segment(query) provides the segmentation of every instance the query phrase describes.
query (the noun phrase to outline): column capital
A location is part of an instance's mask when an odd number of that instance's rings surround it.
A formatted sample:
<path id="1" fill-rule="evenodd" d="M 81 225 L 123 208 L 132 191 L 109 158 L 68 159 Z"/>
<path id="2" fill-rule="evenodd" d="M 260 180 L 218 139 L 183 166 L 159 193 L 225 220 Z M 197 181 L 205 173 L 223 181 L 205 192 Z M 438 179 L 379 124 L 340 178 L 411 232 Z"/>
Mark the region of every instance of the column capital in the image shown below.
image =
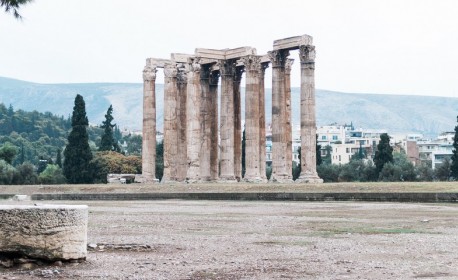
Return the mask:
<path id="1" fill-rule="evenodd" d="M 186 69 L 178 69 L 177 76 L 177 82 L 180 84 L 186 84 L 187 82 L 187 74 L 185 70 Z"/>
<path id="2" fill-rule="evenodd" d="M 280 67 L 284 67 L 286 62 L 286 60 L 289 55 L 289 51 L 287 50 L 273 50 L 275 51 L 270 51 L 268 52 L 268 56 L 271 62 L 272 62 L 272 66 L 273 68 Z"/>
<path id="3" fill-rule="evenodd" d="M 285 63 L 285 68 L 286 74 L 290 74 L 291 68 L 294 62 L 294 59 L 287 59 Z"/>
<path id="4" fill-rule="evenodd" d="M 230 76 L 234 75 L 236 69 L 236 65 L 234 61 L 232 60 L 219 60 L 217 64 L 219 65 L 220 71 L 221 76 Z"/>
<path id="5" fill-rule="evenodd" d="M 311 45 L 301 45 L 299 49 L 299 55 L 301 63 L 314 63 L 315 61 L 316 52 L 315 51 L 315 46 Z"/>
<path id="6" fill-rule="evenodd" d="M 265 74 L 265 70 L 269 67 L 269 62 L 264 62 L 266 63 L 261 63 L 261 74 L 263 75 Z"/>
<path id="7" fill-rule="evenodd" d="M 200 57 L 194 57 L 192 58 L 188 58 L 188 64 L 187 62 L 186 72 L 195 72 L 197 73 L 201 71 Z"/>
<path id="8" fill-rule="evenodd" d="M 165 78 L 173 78 L 177 77 L 178 71 L 177 66 L 174 64 L 166 64 L 164 67 L 164 74 Z"/>
<path id="9" fill-rule="evenodd" d="M 256 71 L 260 72 L 261 70 L 261 57 L 253 55 L 250 55 L 248 56 L 243 57 L 240 59 L 243 64 L 244 64 L 246 72 L 247 71 Z"/>
<path id="10" fill-rule="evenodd" d="M 154 81 L 156 79 L 156 75 L 157 69 L 155 66 L 150 66 L 148 65 L 144 67 L 143 72 L 143 80 L 146 81 Z"/>

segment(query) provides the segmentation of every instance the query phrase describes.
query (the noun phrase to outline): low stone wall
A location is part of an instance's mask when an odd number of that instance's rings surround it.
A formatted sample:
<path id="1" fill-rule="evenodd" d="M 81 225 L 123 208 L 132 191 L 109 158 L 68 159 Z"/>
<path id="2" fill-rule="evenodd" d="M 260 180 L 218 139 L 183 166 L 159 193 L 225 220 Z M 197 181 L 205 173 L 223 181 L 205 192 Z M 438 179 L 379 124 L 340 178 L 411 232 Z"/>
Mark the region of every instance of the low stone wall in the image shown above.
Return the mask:
<path id="1" fill-rule="evenodd" d="M 33 258 L 49 260 L 66 260 L 85 259 L 87 254 L 87 237 L 88 207 L 84 205 L 43 205 L 39 206 L 9 205 L 0 205 L 0 253 L 9 254 L 18 254 Z"/>
<path id="2" fill-rule="evenodd" d="M 161 200 L 172 199 L 195 200 L 246 200 L 269 201 L 357 201 L 380 202 L 423 202 L 430 203 L 445 202 L 452 203 L 458 201 L 458 193 L 311 193 L 275 192 L 273 193 L 96 193 L 90 194 L 86 193 L 82 194 L 35 194 L 31 196 L 32 200 L 128 200 Z"/>

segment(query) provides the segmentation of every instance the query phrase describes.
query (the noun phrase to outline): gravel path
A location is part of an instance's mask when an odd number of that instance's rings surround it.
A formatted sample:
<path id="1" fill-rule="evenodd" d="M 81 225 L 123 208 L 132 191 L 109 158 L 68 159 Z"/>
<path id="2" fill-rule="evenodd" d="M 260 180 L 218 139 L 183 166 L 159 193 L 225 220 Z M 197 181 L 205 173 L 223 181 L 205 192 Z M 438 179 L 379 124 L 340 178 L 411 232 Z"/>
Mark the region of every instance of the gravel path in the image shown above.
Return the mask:
<path id="1" fill-rule="evenodd" d="M 86 204 L 90 206 L 88 237 L 89 242 L 99 245 L 94 249 L 89 251 L 87 261 L 79 264 L 67 264 L 57 267 L 41 267 L 30 270 L 8 270 L 0 268 L 0 279 L 39 279 L 46 277 L 57 279 L 417 279 L 458 279 L 458 204 L 351 203 L 334 202 L 320 203 L 286 202 L 202 201 L 144 201 L 64 202 L 60 201 L 51 203 Z"/>

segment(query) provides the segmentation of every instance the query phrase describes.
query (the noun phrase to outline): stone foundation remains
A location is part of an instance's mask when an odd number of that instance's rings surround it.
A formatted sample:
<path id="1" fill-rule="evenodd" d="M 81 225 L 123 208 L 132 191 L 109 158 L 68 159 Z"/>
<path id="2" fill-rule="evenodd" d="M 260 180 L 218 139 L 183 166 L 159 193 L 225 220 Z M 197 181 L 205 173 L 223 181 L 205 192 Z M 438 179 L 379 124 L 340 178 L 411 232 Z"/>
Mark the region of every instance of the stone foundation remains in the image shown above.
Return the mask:
<path id="1" fill-rule="evenodd" d="M 87 254 L 87 239 L 88 207 L 84 205 L 43 205 L 39 206 L 9 205 L 0 205 L 0 254 L 10 255 L 13 254 L 22 255 L 26 257 L 54 261 L 82 260 L 86 258 Z"/>

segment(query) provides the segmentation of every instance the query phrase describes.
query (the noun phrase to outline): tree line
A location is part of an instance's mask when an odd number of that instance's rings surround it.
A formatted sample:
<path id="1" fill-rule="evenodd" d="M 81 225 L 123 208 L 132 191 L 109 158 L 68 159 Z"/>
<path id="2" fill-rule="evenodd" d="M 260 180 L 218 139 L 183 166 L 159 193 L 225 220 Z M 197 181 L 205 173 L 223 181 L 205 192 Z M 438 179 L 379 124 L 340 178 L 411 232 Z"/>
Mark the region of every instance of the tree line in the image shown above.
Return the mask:
<path id="1" fill-rule="evenodd" d="M 8 108 L 0 102 L 0 145 L 0 184 L 52 184 L 75 183 L 106 183 L 108 173 L 141 173 L 141 137 L 134 135 L 122 136 L 118 126 L 113 124 L 112 105 L 108 108 L 105 120 L 100 126 L 89 126 L 82 96 L 77 95 L 72 115 L 67 118 L 56 116 L 51 113 L 27 112 L 20 110 L 15 111 L 11 104 Z M 84 150 L 79 150 L 75 145 L 84 146 Z M 121 148 L 120 142 L 124 144 Z"/>

